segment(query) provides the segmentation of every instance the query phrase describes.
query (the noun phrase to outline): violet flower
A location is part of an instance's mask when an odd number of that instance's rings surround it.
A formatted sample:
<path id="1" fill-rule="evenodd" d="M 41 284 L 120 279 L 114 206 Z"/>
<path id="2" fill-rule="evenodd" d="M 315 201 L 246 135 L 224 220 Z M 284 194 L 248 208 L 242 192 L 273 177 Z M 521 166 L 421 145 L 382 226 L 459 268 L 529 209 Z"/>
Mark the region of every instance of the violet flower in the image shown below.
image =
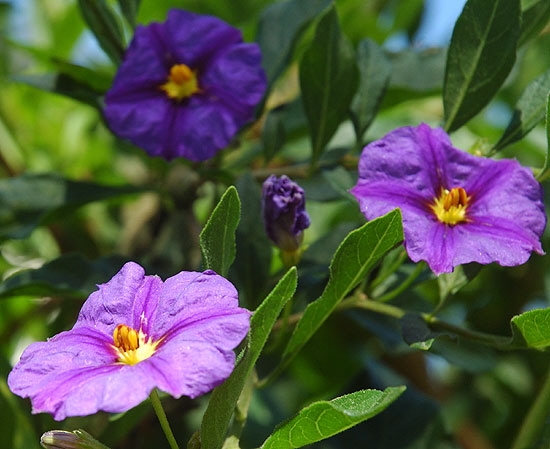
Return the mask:
<path id="1" fill-rule="evenodd" d="M 196 14 L 181 10 L 171 9 L 165 23 L 152 23 L 146 26 L 138 26 L 117 73 L 112 88 L 106 93 L 104 114 L 107 122 L 113 132 L 147 151 L 152 156 L 160 156 L 169 160 L 179 156 L 195 161 L 203 161 L 209 159 L 226 146 L 244 124 L 253 119 L 255 107 L 262 98 L 266 87 L 266 76 L 260 64 L 261 56 L 258 44 L 243 43 L 241 31 L 214 17 Z"/>
<path id="2" fill-rule="evenodd" d="M 309 216 L 305 210 L 305 195 L 303 189 L 296 183 L 291 180 L 285 175 L 278 178 L 273 174 L 265 180 L 263 187 L 263 214 L 265 229 L 268 236 L 280 249 L 286 252 L 294 252 L 299 248 L 303 239 L 303 230 L 310 226 L 310 220 Z"/>
<path id="3" fill-rule="evenodd" d="M 68 416 L 80 416 L 92 414 L 100 410 L 115 413 L 123 412 L 136 406 L 146 399 L 155 387 L 177 398 L 183 396 L 196 397 L 211 390 L 229 376 L 234 366 L 235 356 L 233 350 L 243 339 L 248 331 L 250 311 L 238 307 L 237 292 L 231 283 L 212 271 L 199 272 L 181 272 L 165 281 L 156 276 L 145 276 L 143 268 L 130 261 L 107 283 L 101 285 L 84 303 L 76 323 L 71 330 L 63 332 L 44 342 L 33 343 L 24 352 L 7 379 L 12 392 L 23 397 L 31 397 L 33 413 L 48 412 L 57 420 L 62 420 Z"/>
<path id="4" fill-rule="evenodd" d="M 471 262 L 486 264 L 494 262 L 504 266 L 515 266 L 527 261 L 532 251 L 544 254 L 539 240 L 547 223 L 542 198 L 542 189 L 531 172 L 514 160 L 493 160 L 468 154 L 453 147 L 447 134 L 441 129 L 432 129 L 424 123 L 416 127 L 399 128 L 365 147 L 359 161 L 359 181 L 350 192 L 358 199 L 361 210 L 367 219 L 371 220 L 399 207 L 402 211 L 406 250 L 414 263 L 424 259 L 435 274 L 453 271 L 455 266 Z"/>

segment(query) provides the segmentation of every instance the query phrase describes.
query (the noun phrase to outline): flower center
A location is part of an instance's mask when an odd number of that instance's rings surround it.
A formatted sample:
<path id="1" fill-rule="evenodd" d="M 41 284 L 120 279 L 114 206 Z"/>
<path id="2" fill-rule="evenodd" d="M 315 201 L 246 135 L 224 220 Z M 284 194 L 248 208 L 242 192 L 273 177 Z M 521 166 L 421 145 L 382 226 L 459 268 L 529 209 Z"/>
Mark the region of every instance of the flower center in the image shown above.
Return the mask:
<path id="1" fill-rule="evenodd" d="M 117 361 L 124 364 L 134 365 L 152 356 L 161 340 L 153 342 L 151 338 L 146 339 L 146 335 L 140 330 L 139 332 L 132 328 L 123 324 L 119 324 L 115 329 L 113 335 L 114 347 L 118 356 Z"/>
<path id="2" fill-rule="evenodd" d="M 453 225 L 467 221 L 466 213 L 468 205 L 470 199 L 465 190 L 461 187 L 456 187 L 449 190 L 443 188 L 440 195 L 431 206 L 431 207 L 439 221 L 446 224 Z"/>
<path id="3" fill-rule="evenodd" d="M 195 71 L 193 71 L 185 64 L 176 64 L 171 67 L 167 82 L 161 85 L 160 89 L 164 91 L 168 97 L 179 101 L 192 95 L 200 91 Z"/>

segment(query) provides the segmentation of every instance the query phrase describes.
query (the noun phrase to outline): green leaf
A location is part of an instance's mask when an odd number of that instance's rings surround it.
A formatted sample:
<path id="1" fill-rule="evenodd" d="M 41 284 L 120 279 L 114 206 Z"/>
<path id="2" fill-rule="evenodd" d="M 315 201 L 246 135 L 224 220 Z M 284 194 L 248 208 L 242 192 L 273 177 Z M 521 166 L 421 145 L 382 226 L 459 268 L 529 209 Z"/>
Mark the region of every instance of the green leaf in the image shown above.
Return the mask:
<path id="1" fill-rule="evenodd" d="M 537 179 L 541 182 L 547 178 L 550 174 L 550 93 L 547 98 L 546 122 L 547 140 L 547 150 L 544 164 L 537 176 Z"/>
<path id="2" fill-rule="evenodd" d="M 333 134 L 348 113 L 349 107 L 356 90 L 358 74 L 352 47 L 341 33 L 335 8 L 331 7 L 322 17 L 317 26 L 314 40 L 309 48 L 305 52 L 300 64 L 300 84 L 305 113 L 308 119 L 313 150 L 312 164 L 315 165 Z"/>
<path id="3" fill-rule="evenodd" d="M 11 78 L 15 81 L 21 82 L 41 90 L 58 94 L 68 97 L 91 106 L 97 109 L 101 109 L 100 98 L 103 93 L 80 81 L 67 74 L 61 73 L 56 74 L 26 75 L 18 75 Z"/>
<path id="4" fill-rule="evenodd" d="M 211 397 L 201 425 L 201 435 L 202 449 L 217 449 L 221 448 L 234 410 L 242 390 L 265 344 L 273 326 L 283 307 L 293 295 L 297 284 L 296 268 L 294 267 L 287 272 L 257 309 L 251 317 L 250 330 L 246 352 L 229 378 L 221 385 L 214 390 Z"/>
<path id="5" fill-rule="evenodd" d="M 391 74 L 390 81 L 382 102 L 382 107 L 387 108 L 406 101 L 429 96 L 437 95 L 441 92 L 443 84 L 447 51 L 438 47 L 422 51 L 406 50 L 395 53 L 388 53 L 387 56 L 391 63 Z"/>
<path id="6" fill-rule="evenodd" d="M 364 39 L 359 44 L 357 50 L 357 63 L 359 70 L 359 82 L 357 91 L 351 104 L 351 116 L 358 142 L 361 141 L 362 136 L 373 120 L 381 101 L 389 81 L 391 73 L 391 65 L 382 49 L 373 41 L 369 39 Z"/>
<path id="7" fill-rule="evenodd" d="M 287 421 L 279 425 L 263 444 L 260 449 L 294 449 L 323 440 L 352 427 L 378 414 L 384 410 L 392 403 L 405 391 L 405 386 L 399 387 L 389 387 L 383 391 L 375 390 L 362 390 L 328 401 L 320 401 L 312 404 L 303 409 L 296 415 Z"/>
<path id="8" fill-rule="evenodd" d="M 142 0 L 118 0 L 119 7 L 123 14 L 125 18 L 132 28 L 135 28 L 136 24 L 136 18 L 139 10 L 139 6 Z"/>
<path id="9" fill-rule="evenodd" d="M 121 28 L 114 13 L 104 0 L 78 0 L 79 7 L 82 15 L 85 21 L 95 36 L 100 46 L 115 64 L 119 65 L 122 60 L 125 49 L 124 40 Z"/>
<path id="10" fill-rule="evenodd" d="M 268 238 L 262 225 L 263 221 L 261 209 L 261 191 L 257 183 L 249 172 L 237 179 L 236 186 L 242 204 L 247 205 L 243 209 L 240 223 L 237 229 L 236 239 L 237 249 L 237 258 L 231 268 L 231 278 L 237 287 L 242 304 L 254 309 L 258 305 L 258 301 L 267 293 L 266 284 L 268 280 L 272 254 L 272 245 Z"/>
<path id="11" fill-rule="evenodd" d="M 437 277 L 438 287 L 439 285 L 439 298 L 440 304 L 444 303 L 448 297 L 455 294 L 477 276 L 481 270 L 482 265 L 475 263 L 468 264 L 456 266 L 453 272 L 449 273 L 443 273 Z"/>
<path id="12" fill-rule="evenodd" d="M 550 308 L 545 309 L 539 309 L 528 311 L 511 319 L 512 333 L 512 345 L 515 346 L 532 348 L 540 350 L 547 349 L 550 345 Z"/>
<path id="13" fill-rule="evenodd" d="M 549 69 L 530 83 L 522 94 L 516 106 L 512 117 L 507 127 L 502 136 L 495 146 L 493 151 L 497 151 L 512 143 L 517 141 L 526 135 L 538 124 L 544 120 L 546 110 L 548 93 L 550 92 L 550 69 Z"/>
<path id="14" fill-rule="evenodd" d="M 118 271 L 126 260 L 119 256 L 110 256 L 91 261 L 85 258 L 79 253 L 64 255 L 45 264 L 41 268 L 17 272 L 0 284 L 0 298 L 6 298 L 16 296 L 31 296 L 35 297 L 56 296 L 66 296 L 84 298 L 97 289 L 97 285 L 111 279 Z"/>
<path id="15" fill-rule="evenodd" d="M 261 137 L 264 155 L 266 162 L 270 161 L 282 147 L 284 143 L 286 134 L 284 125 L 285 113 L 286 112 L 284 106 L 271 110 L 268 114 L 266 118 Z"/>
<path id="16" fill-rule="evenodd" d="M 299 351 L 328 317 L 341 300 L 359 283 L 387 252 L 403 241 L 403 233 L 400 210 L 396 209 L 384 216 L 368 222 L 360 228 L 353 231 L 346 237 L 336 252 L 330 266 L 330 276 L 328 284 L 320 297 L 308 305 L 303 315 L 294 331 L 284 352 L 285 363 Z"/>
<path id="17" fill-rule="evenodd" d="M 550 2 L 547 0 L 523 0 L 522 2 L 521 35 L 519 41 L 519 45 L 522 45 L 534 37 L 547 25 L 550 18 Z"/>
<path id="18" fill-rule="evenodd" d="M 520 28 L 520 0 L 468 0 L 455 25 L 448 53 L 443 93 L 445 129 L 449 132 L 457 129 L 475 115 L 487 104 L 502 85 L 514 64 Z"/>
<path id="19" fill-rule="evenodd" d="M 329 0 L 290 0 L 290 1 L 274 3 L 264 10 L 259 21 L 256 39 L 262 51 L 262 64 L 266 73 L 269 87 L 271 86 L 291 59 L 294 47 L 301 34 L 316 16 L 332 2 Z"/>
<path id="20" fill-rule="evenodd" d="M 203 265 L 205 269 L 210 269 L 223 276 L 227 275 L 229 269 L 235 258 L 236 251 L 235 234 L 240 218 L 241 205 L 237 191 L 232 185 L 226 191 L 215 208 L 205 226 L 200 234 L 200 245 L 203 261 Z"/>
<path id="21" fill-rule="evenodd" d="M 27 174 L 17 177 L 0 180 L 0 241 L 7 239 L 20 239 L 28 237 L 35 228 L 53 220 L 69 212 L 78 207 L 91 202 L 109 199 L 123 195 L 134 194 L 144 190 L 129 186 L 118 187 L 101 185 L 88 182 L 81 182 L 68 180 L 54 174 Z"/>

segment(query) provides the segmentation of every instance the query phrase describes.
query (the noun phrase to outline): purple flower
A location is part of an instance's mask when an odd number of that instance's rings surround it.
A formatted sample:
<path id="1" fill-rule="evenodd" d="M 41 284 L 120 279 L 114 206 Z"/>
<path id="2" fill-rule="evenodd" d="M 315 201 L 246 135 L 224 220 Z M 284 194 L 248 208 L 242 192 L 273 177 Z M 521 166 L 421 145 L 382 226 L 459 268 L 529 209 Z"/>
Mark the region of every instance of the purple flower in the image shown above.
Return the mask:
<path id="1" fill-rule="evenodd" d="M 107 283 L 101 285 L 86 301 L 73 328 L 46 341 L 33 343 L 25 351 L 8 377 L 8 384 L 12 392 L 23 397 L 31 397 L 33 413 L 48 412 L 60 421 L 69 416 L 80 416 L 92 414 L 100 410 L 115 413 L 126 411 L 144 401 L 155 387 L 175 397 L 186 396 L 193 398 L 211 390 L 229 376 L 234 366 L 235 356 L 233 350 L 242 340 L 248 331 L 250 311 L 238 307 L 237 292 L 231 283 L 212 271 L 199 272 L 181 272 L 163 282 L 158 276 L 145 276 L 143 268 L 130 261 Z"/>
<path id="2" fill-rule="evenodd" d="M 493 160 L 468 154 L 453 147 L 447 134 L 441 129 L 432 129 L 423 123 L 417 127 L 399 128 L 365 147 L 359 163 L 359 181 L 351 191 L 359 201 L 361 210 L 369 221 L 399 207 L 402 211 L 406 250 L 413 261 L 425 260 L 436 274 L 453 271 L 455 266 L 471 262 L 485 264 L 496 262 L 504 266 L 518 265 L 527 261 L 532 251 L 544 254 L 539 240 L 546 224 L 546 218 L 542 201 L 542 189 L 530 171 L 514 160 Z"/>
<path id="3" fill-rule="evenodd" d="M 302 231 L 310 226 L 310 220 L 305 208 L 305 197 L 303 189 L 297 184 L 284 175 L 279 178 L 272 174 L 263 184 L 263 213 L 264 223 L 267 235 L 278 247 L 287 252 L 292 252 L 298 249 L 303 239 L 303 235 Z"/>
<path id="4" fill-rule="evenodd" d="M 174 9 L 169 11 L 166 22 L 138 26 L 115 78 L 112 88 L 106 93 L 104 114 L 107 122 L 113 132 L 143 148 L 152 156 L 161 156 L 169 160 L 179 156 L 195 161 L 203 161 L 209 159 L 226 146 L 244 124 L 253 119 L 255 107 L 263 96 L 266 86 L 266 76 L 260 64 L 261 54 L 257 44 L 244 43 L 241 32 L 217 18 Z"/>

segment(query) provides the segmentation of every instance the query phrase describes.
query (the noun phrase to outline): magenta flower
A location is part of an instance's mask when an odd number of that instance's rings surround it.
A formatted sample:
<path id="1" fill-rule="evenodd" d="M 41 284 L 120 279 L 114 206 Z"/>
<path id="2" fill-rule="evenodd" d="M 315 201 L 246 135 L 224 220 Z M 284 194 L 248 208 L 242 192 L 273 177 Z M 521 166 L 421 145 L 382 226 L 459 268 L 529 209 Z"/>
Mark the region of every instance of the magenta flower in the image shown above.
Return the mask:
<path id="1" fill-rule="evenodd" d="M 253 119 L 255 107 L 262 99 L 266 86 L 266 77 L 261 65 L 261 54 L 257 44 L 243 43 L 241 32 L 217 18 L 174 9 L 169 11 L 166 22 L 138 26 L 115 78 L 112 88 L 106 93 L 104 114 L 107 122 L 113 132 L 147 151 L 152 156 L 160 156 L 170 160 L 176 157 L 183 157 L 195 161 L 203 161 L 209 159 L 226 146 L 244 124 Z"/>
<path id="2" fill-rule="evenodd" d="M 199 272 L 181 272 L 163 282 L 158 276 L 145 276 L 143 268 L 130 261 L 107 283 L 101 285 L 86 301 L 73 328 L 46 341 L 33 343 L 25 351 L 8 377 L 8 385 L 12 392 L 23 397 L 31 397 L 33 413 L 48 412 L 58 421 L 70 416 L 90 415 L 100 410 L 115 413 L 127 411 L 144 401 L 155 387 L 177 398 L 183 396 L 196 397 L 211 390 L 229 376 L 234 366 L 235 356 L 233 350 L 243 339 L 248 331 L 250 311 L 238 307 L 237 292 L 231 283 L 212 271 Z"/>
<path id="3" fill-rule="evenodd" d="M 350 192 L 358 199 L 361 210 L 367 219 L 371 220 L 399 207 L 402 211 L 406 250 L 414 263 L 424 259 L 435 274 L 453 271 L 455 266 L 471 262 L 485 264 L 496 262 L 504 266 L 518 265 L 527 261 L 532 251 L 544 254 L 539 240 L 547 223 L 542 198 L 542 189 L 531 172 L 514 160 L 493 160 L 468 154 L 453 147 L 447 134 L 441 129 L 432 129 L 424 123 L 416 127 L 399 128 L 365 147 L 359 163 L 359 181 Z"/>
<path id="4" fill-rule="evenodd" d="M 265 229 L 268 236 L 278 247 L 287 252 L 292 252 L 297 250 L 300 246 L 303 239 L 303 230 L 310 226 L 310 219 L 305 209 L 305 195 L 303 189 L 296 183 L 291 180 L 285 175 L 278 178 L 273 174 L 265 180 L 263 187 L 263 214 Z"/>

